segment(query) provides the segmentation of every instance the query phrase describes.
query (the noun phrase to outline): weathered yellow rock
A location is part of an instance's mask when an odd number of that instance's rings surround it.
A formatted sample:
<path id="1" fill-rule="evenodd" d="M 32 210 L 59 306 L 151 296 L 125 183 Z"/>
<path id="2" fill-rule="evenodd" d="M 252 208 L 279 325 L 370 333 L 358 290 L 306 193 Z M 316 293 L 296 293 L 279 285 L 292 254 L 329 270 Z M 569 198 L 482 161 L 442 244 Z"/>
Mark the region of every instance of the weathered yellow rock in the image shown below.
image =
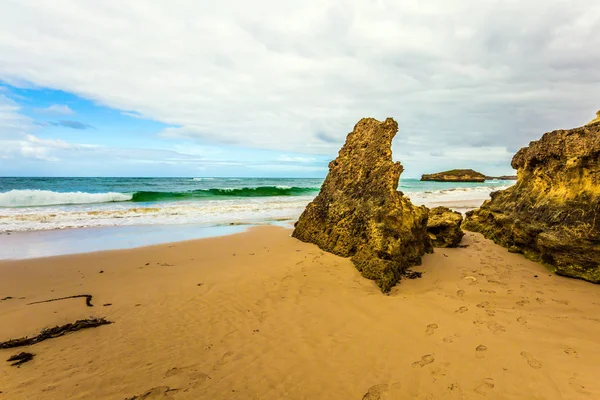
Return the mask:
<path id="1" fill-rule="evenodd" d="M 583 127 L 546 133 L 541 139 L 518 151 L 512 161 L 512 167 L 518 170 L 518 180 L 515 185 L 503 191 L 492 193 L 491 200 L 486 201 L 479 209 L 468 212 L 462 228 L 482 233 L 512 251 L 524 253 L 527 257 L 541 261 L 559 274 L 583 279 L 600 284 L 600 119 Z"/>
<path id="2" fill-rule="evenodd" d="M 461 225 L 463 218 L 461 214 L 446 207 L 436 207 L 429 210 L 427 226 L 427 230 L 434 247 L 457 247 L 460 243 L 464 234 L 461 229 Z"/>
<path id="3" fill-rule="evenodd" d="M 410 266 L 420 264 L 422 255 L 432 248 L 426 231 L 427 211 L 425 207 L 416 207 L 397 189 L 399 178 L 403 168 L 401 164 L 392 160 L 391 143 L 398 130 L 398 124 L 390 118 L 380 122 L 372 118 L 366 118 L 359 121 L 349 135 L 337 158 L 329 164 L 329 172 L 318 195 L 306 208 L 298 220 L 293 236 L 303 241 L 316 244 L 323 250 L 345 257 L 350 257 L 364 277 L 375 280 L 383 292 L 389 291 Z"/>

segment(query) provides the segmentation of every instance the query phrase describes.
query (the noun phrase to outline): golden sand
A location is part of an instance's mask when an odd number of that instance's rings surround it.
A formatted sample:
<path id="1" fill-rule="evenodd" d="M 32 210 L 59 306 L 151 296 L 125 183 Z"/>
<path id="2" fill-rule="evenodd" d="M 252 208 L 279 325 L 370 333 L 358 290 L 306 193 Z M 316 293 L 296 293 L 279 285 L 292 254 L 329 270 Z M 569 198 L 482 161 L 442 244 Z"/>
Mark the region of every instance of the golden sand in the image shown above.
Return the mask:
<path id="1" fill-rule="evenodd" d="M 463 241 L 467 248 L 441 249 L 423 259 L 423 278 L 403 281 L 389 296 L 383 296 L 373 282 L 363 279 L 350 262 L 289 237 L 291 230 L 274 227 L 260 227 L 238 235 L 141 248 L 0 263 L 0 298 L 14 297 L 0 302 L 0 341 L 35 334 L 45 328 L 93 316 L 109 318 L 114 324 L 73 333 L 21 349 L 0 350 L 0 399 L 124 399 L 149 392 L 148 399 L 600 399 L 600 286 L 551 275 L 541 266 L 488 241 L 477 234 L 468 233 Z M 17 368 L 4 361 L 21 350 L 35 353 L 35 359 Z M 87 307 L 83 298 L 31 305 L 27 303 L 80 294 L 92 294 L 94 307 Z"/>

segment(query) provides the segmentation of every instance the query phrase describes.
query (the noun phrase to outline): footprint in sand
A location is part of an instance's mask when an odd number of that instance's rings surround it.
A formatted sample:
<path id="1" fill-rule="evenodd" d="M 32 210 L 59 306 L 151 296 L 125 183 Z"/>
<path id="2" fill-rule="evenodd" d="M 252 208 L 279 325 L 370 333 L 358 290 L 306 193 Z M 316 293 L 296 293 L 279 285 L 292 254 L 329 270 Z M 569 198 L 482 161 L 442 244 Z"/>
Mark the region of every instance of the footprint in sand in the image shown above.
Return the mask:
<path id="1" fill-rule="evenodd" d="M 491 392 L 491 391 L 495 386 L 494 380 L 491 378 L 485 378 L 474 390 L 474 392 L 480 395 L 485 396 L 489 393 Z"/>
<path id="2" fill-rule="evenodd" d="M 444 343 L 454 343 L 455 338 L 459 336 L 455 334 L 453 335 L 444 337 L 443 340 Z"/>
<path id="3" fill-rule="evenodd" d="M 578 358 L 578 352 L 574 349 L 569 347 L 565 347 L 564 352 L 564 353 L 568 355 L 572 355 L 577 358 Z"/>
<path id="4" fill-rule="evenodd" d="M 560 300 L 552 299 L 552 301 L 553 301 L 560 304 L 567 305 L 569 304 L 569 301 L 567 300 Z"/>
<path id="5" fill-rule="evenodd" d="M 515 303 L 519 306 L 523 306 L 530 303 L 529 302 L 529 301 L 525 299 L 523 299 Z"/>
<path id="6" fill-rule="evenodd" d="M 463 313 L 468 311 L 468 307 L 464 306 L 461 307 L 454 312 L 458 313 Z"/>
<path id="7" fill-rule="evenodd" d="M 436 324 L 429 324 L 426 328 L 425 334 L 428 336 L 430 336 L 434 334 L 436 329 L 438 328 L 438 325 Z"/>
<path id="8" fill-rule="evenodd" d="M 478 308 L 485 308 L 489 306 L 489 302 L 485 301 L 483 302 L 482 302 L 478 304 L 477 305 Z"/>
<path id="9" fill-rule="evenodd" d="M 583 394 L 587 396 L 591 396 L 593 394 L 585 389 L 585 385 L 581 383 L 581 375 L 577 373 L 575 373 L 568 381 L 570 386 L 577 392 L 581 394 Z"/>
<path id="10" fill-rule="evenodd" d="M 195 388 L 197 387 L 208 379 L 212 378 L 208 375 L 199 371 L 194 367 L 175 367 L 168 370 L 165 374 L 165 378 L 171 378 L 170 382 L 171 386 L 180 387 Z"/>
<path id="11" fill-rule="evenodd" d="M 394 392 L 401 389 L 401 382 L 395 382 L 390 385 L 386 384 L 380 384 L 372 386 L 363 397 L 362 400 L 388 400 L 394 398 Z"/>
<path id="12" fill-rule="evenodd" d="M 530 367 L 535 369 L 539 369 L 543 366 L 542 365 L 533 355 L 527 352 L 524 351 L 520 353 L 521 356 L 525 358 L 527 362 Z"/>
<path id="13" fill-rule="evenodd" d="M 444 362 L 446 363 L 442 363 L 438 366 L 431 369 L 431 375 L 438 377 L 446 376 L 448 372 L 448 368 L 451 364 L 448 362 Z"/>
<path id="14" fill-rule="evenodd" d="M 465 293 L 465 291 L 463 290 L 459 290 L 456 292 L 458 297 L 463 298 Z"/>
<path id="15" fill-rule="evenodd" d="M 482 293 L 491 294 L 495 294 L 496 292 L 497 291 L 493 290 L 480 289 L 481 294 Z"/>
<path id="16" fill-rule="evenodd" d="M 362 400 L 381 400 L 389 390 L 389 385 L 387 384 L 380 384 L 378 385 L 372 386 L 368 391 L 363 397 Z"/>
<path id="17" fill-rule="evenodd" d="M 230 351 L 227 351 L 223 356 L 221 360 L 217 361 L 213 367 L 214 370 L 218 370 L 222 368 L 224 365 L 228 364 L 231 358 L 233 357 L 234 353 Z"/>
<path id="18" fill-rule="evenodd" d="M 485 352 L 487 351 L 487 347 L 484 345 L 480 345 L 476 347 L 476 357 L 479 358 L 485 358 Z"/>
<path id="19" fill-rule="evenodd" d="M 489 324 L 488 322 L 488 329 L 493 333 L 505 332 L 505 327 L 499 324 L 494 322 L 490 322 Z"/>
<path id="20" fill-rule="evenodd" d="M 522 316 L 517 318 L 517 323 L 518 321 L 521 325 L 525 325 L 527 324 L 527 320 L 526 317 Z"/>
<path id="21" fill-rule="evenodd" d="M 414 368 L 421 367 L 421 368 L 425 366 L 434 362 L 435 360 L 433 356 L 434 355 L 427 354 L 429 355 L 424 355 L 420 360 L 413 363 L 412 362 L 412 367 Z"/>
<path id="22" fill-rule="evenodd" d="M 536 301 L 541 305 L 545 304 L 545 300 L 541 298 L 536 298 Z"/>
<path id="23" fill-rule="evenodd" d="M 486 309 L 486 311 L 487 315 L 491 317 L 495 316 L 496 312 L 495 310 L 490 309 Z"/>

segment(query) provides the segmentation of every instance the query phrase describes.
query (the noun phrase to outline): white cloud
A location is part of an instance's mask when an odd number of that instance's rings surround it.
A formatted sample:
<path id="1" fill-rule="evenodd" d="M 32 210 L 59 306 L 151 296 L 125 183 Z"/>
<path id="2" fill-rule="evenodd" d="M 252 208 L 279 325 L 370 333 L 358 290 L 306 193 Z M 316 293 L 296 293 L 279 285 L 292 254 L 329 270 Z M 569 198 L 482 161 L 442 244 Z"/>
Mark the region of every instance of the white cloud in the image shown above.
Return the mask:
<path id="1" fill-rule="evenodd" d="M 52 116 L 71 115 L 76 114 L 68 105 L 55 104 L 45 108 L 35 108 L 34 111 L 39 114 Z"/>
<path id="2" fill-rule="evenodd" d="M 21 110 L 19 105 L 8 97 L 4 95 L 0 94 L 0 139 L 2 143 L 0 147 L 0 158 L 4 160 L 14 159 L 19 157 L 30 159 L 54 162 L 61 160 L 55 153 L 66 150 L 73 150 L 94 148 L 96 146 L 85 144 L 72 144 L 60 139 L 45 139 L 37 137 L 33 134 L 39 127 L 33 120 L 28 117 L 21 114 Z"/>
<path id="3" fill-rule="evenodd" d="M 456 0 L 398 1 L 374 0 L 310 0 L 302 2 L 178 0 L 163 2 L 105 0 L 101 2 L 75 0 L 55 2 L 29 0 L 4 3 L 0 19 L 0 79 L 17 84 L 28 83 L 68 91 L 134 115 L 155 119 L 177 127 L 164 130 L 161 135 L 174 140 L 193 139 L 203 144 L 222 143 L 300 153 L 333 155 L 359 117 L 396 117 L 400 126 L 395 155 L 440 153 L 467 158 L 482 153 L 490 164 L 507 163 L 511 152 L 550 129 L 577 126 L 587 122 L 599 106 L 600 78 L 600 38 L 600 1 L 586 0 L 574 2 L 525 0 L 485 1 Z M 453 161 L 409 159 L 402 162 L 420 170 Z M 465 154 L 464 148 L 476 149 Z"/>
<path id="4" fill-rule="evenodd" d="M 313 157 L 293 156 L 286 155 L 282 155 L 280 156 L 279 156 L 278 160 L 284 162 L 292 162 L 305 163 L 314 162 L 317 160 Z"/>

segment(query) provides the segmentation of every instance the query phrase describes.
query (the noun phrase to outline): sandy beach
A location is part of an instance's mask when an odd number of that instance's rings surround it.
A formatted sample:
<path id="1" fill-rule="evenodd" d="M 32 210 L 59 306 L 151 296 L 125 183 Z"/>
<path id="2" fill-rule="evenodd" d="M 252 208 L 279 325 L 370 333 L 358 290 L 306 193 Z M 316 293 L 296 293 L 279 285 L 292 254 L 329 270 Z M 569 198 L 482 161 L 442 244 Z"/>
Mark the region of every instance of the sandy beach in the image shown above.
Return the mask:
<path id="1" fill-rule="evenodd" d="M 0 350 L 0 399 L 158 399 L 507 399 L 600 399 L 600 341 L 600 286 L 549 274 L 543 267 L 469 232 L 462 241 L 466 248 L 439 249 L 423 258 L 422 279 L 404 280 L 385 297 L 372 281 L 362 278 L 350 261 L 324 252 L 290 237 L 291 230 L 279 227 L 259 227 L 236 235 L 148 247 L 0 263 L 0 298 L 13 297 L 0 302 L 0 340 L 38 334 L 39 330 L 92 316 L 108 318 L 113 324 L 76 332 L 24 348 Z M 23 350 L 36 354 L 34 360 L 17 368 L 3 361 Z M 29 305 L 34 302 L 81 294 L 92 294 L 92 308 L 81 298 Z"/>

